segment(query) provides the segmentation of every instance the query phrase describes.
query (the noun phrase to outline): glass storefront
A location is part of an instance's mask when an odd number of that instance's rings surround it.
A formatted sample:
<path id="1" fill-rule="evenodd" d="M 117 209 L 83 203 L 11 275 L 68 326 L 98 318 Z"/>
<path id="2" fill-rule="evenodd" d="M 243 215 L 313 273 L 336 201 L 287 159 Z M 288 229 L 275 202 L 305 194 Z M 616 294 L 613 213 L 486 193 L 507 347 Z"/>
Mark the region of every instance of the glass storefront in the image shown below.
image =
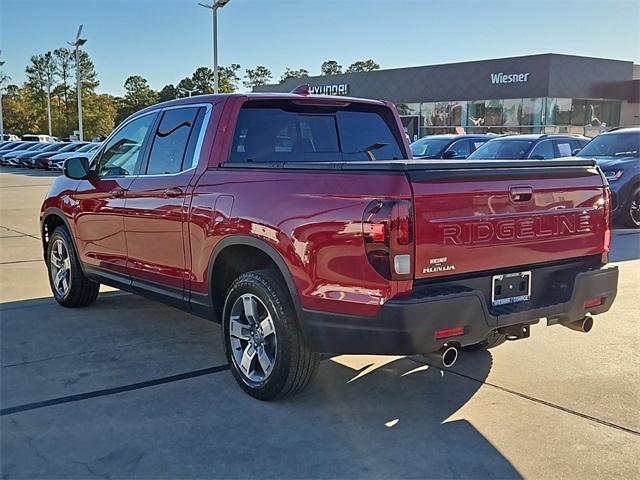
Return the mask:
<path id="1" fill-rule="evenodd" d="M 398 104 L 397 108 L 402 117 L 405 128 L 411 140 L 427 135 L 441 133 L 487 133 L 577 133 L 589 135 L 603 128 L 619 126 L 621 101 L 560 98 L 523 98 L 521 99 L 498 99 Z"/>

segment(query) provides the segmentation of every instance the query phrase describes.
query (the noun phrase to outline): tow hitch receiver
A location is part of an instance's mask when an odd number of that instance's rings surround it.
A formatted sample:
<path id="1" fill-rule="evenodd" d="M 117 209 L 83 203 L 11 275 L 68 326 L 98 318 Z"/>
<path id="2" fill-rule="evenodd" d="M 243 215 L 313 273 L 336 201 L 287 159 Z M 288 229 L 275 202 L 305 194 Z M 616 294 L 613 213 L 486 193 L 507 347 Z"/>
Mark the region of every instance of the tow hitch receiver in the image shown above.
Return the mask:
<path id="1" fill-rule="evenodd" d="M 504 334 L 508 340 L 515 340 L 527 338 L 530 336 L 530 325 L 526 324 L 517 324 L 504 327 L 498 329 L 498 332 Z"/>

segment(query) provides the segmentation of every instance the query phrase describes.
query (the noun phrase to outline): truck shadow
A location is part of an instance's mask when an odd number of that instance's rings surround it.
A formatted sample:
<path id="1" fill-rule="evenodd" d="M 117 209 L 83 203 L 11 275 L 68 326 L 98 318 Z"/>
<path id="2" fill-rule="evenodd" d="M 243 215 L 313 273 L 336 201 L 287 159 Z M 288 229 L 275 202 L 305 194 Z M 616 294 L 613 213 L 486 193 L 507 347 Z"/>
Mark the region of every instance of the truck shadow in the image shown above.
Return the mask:
<path id="1" fill-rule="evenodd" d="M 27 411 L 3 417 L 2 443 L 6 453 L 3 463 L 13 471 L 13 476 L 48 477 L 86 476 L 85 465 L 98 475 L 134 478 L 374 478 L 518 478 L 522 476 L 500 452 L 465 417 L 464 405 L 477 393 L 492 367 L 492 356 L 487 352 L 463 355 L 459 361 L 474 381 L 424 364 L 419 357 L 341 356 L 322 362 L 317 376 L 304 393 L 278 402 L 259 402 L 244 394 L 227 371 L 128 392 Z M 2 392 L 3 408 L 145 381 L 225 363 L 219 329 L 216 325 L 130 294 L 102 293 L 95 305 L 87 309 L 67 310 L 57 306 L 52 299 L 36 299 L 2 304 Z M 64 455 L 58 450 L 59 432 L 64 431 Z M 25 442 L 38 449 L 39 457 L 24 448 Z M 496 405 L 486 407 L 495 415 Z M 473 406 L 476 413 L 482 399 Z"/>
<path id="2" fill-rule="evenodd" d="M 611 249 L 609 258 L 611 262 L 622 262 L 640 259 L 640 230 L 624 229 L 615 229 L 613 232 Z"/>

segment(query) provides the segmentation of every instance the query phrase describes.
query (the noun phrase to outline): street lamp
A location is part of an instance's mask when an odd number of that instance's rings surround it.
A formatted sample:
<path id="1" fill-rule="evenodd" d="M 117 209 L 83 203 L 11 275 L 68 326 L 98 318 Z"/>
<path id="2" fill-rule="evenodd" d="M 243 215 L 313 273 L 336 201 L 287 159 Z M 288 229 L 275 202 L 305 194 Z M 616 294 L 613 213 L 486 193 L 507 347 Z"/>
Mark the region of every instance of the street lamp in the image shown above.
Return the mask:
<path id="1" fill-rule="evenodd" d="M 214 92 L 216 95 L 219 91 L 218 59 L 217 54 L 217 10 L 225 6 L 231 0 L 213 0 L 212 4 L 197 3 L 201 6 L 212 10 L 213 42 L 213 61 L 214 83 Z"/>
<path id="2" fill-rule="evenodd" d="M 79 47 L 85 44 L 87 40 L 80 37 L 81 31 L 84 25 L 80 25 L 75 39 L 73 42 L 66 42 L 70 45 L 75 47 L 76 71 L 77 95 L 78 111 L 79 133 L 79 140 L 83 142 L 83 133 L 82 110 L 81 85 L 80 70 L 80 62 Z"/>
<path id="3" fill-rule="evenodd" d="M 4 134 L 3 117 L 2 96 L 3 87 L 4 79 L 3 75 L 0 72 L 0 141 L 4 141 Z M 0 67 L 2 67 L 5 63 L 4 61 L 0 60 Z M 1 54 L 1 49 L 0 52 Z"/>

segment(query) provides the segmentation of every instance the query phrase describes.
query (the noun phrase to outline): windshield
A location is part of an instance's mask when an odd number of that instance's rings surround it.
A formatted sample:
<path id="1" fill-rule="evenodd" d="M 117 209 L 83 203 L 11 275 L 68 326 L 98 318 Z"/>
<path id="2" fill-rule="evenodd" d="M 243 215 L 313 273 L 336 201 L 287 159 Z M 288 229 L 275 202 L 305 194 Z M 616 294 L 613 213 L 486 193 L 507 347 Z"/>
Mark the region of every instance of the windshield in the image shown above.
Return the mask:
<path id="1" fill-rule="evenodd" d="M 534 141 L 528 140 L 499 140 L 495 139 L 485 143 L 469 156 L 468 159 L 494 159 L 515 160 L 524 159 Z"/>
<path id="2" fill-rule="evenodd" d="M 411 144 L 410 147 L 413 155 L 423 157 L 439 157 L 452 140 L 448 138 L 431 138 L 427 137 L 416 141 Z"/>
<path id="3" fill-rule="evenodd" d="M 595 138 L 582 149 L 579 153 L 580 156 L 590 156 L 594 157 L 605 156 L 638 156 L 640 148 L 640 133 L 617 133 L 615 134 L 609 134 L 601 135 Z"/>
<path id="4" fill-rule="evenodd" d="M 78 152 L 87 152 L 97 148 L 98 144 L 89 143 L 76 150 Z"/>

